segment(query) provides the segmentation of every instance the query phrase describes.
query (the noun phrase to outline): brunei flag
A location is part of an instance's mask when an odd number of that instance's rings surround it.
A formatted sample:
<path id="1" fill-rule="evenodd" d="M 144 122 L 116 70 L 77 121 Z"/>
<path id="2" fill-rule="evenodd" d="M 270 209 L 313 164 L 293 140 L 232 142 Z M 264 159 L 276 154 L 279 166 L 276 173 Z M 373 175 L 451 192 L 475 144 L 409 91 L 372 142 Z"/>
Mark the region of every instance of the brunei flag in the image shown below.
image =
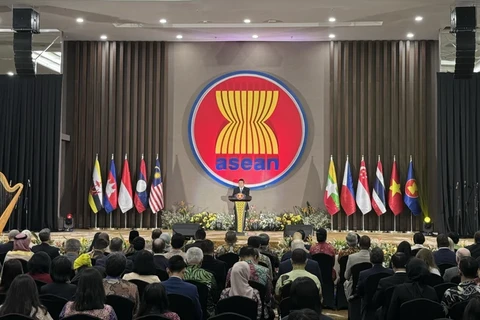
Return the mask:
<path id="1" fill-rule="evenodd" d="M 88 198 L 88 202 L 91 208 L 94 213 L 98 213 L 103 207 L 103 201 L 102 182 L 100 166 L 98 159 L 98 155 L 96 155 L 92 177 L 92 185 L 89 192 Z"/>
<path id="2" fill-rule="evenodd" d="M 418 215 L 422 212 L 420 204 L 419 199 L 418 187 L 415 178 L 412 158 L 410 155 L 410 160 L 408 172 L 406 181 L 405 186 L 404 201 L 407 206 L 414 215 Z"/>
<path id="3" fill-rule="evenodd" d="M 338 187 L 333 157 L 331 157 L 328 174 L 326 189 L 324 195 L 324 203 L 327 210 L 330 215 L 336 214 L 340 209 L 340 205 Z"/>
<path id="4" fill-rule="evenodd" d="M 392 167 L 391 177 L 389 190 L 388 195 L 388 203 L 390 208 L 395 215 L 400 214 L 403 210 L 403 205 L 401 189 L 399 175 L 396 161 L 394 155 L 394 159 Z"/>

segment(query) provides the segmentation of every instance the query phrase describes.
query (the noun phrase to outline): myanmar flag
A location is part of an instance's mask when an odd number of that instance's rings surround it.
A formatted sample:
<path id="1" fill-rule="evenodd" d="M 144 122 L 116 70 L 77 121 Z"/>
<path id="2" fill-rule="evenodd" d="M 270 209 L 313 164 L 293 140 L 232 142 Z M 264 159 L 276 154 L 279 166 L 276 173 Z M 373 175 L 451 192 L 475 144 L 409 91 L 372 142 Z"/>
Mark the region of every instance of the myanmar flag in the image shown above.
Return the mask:
<path id="1" fill-rule="evenodd" d="M 331 157 L 328 174 L 328 176 L 325 193 L 324 194 L 324 203 L 329 214 L 332 215 L 336 214 L 340 209 L 340 205 L 338 187 L 333 157 Z"/>
<path id="2" fill-rule="evenodd" d="M 389 190 L 388 195 L 388 203 L 390 208 L 395 215 L 400 214 L 403 210 L 403 202 L 401 189 L 399 175 L 397 168 L 397 164 L 394 156 L 394 161 L 393 163 L 391 177 Z"/>

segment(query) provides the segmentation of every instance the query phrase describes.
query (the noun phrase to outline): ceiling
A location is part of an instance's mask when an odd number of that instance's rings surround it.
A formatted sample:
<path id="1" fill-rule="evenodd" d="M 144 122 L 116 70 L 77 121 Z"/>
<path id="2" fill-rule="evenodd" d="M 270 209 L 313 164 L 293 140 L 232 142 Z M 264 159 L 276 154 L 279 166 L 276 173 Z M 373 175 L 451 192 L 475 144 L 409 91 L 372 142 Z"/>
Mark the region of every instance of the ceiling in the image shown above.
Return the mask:
<path id="1" fill-rule="evenodd" d="M 180 41 L 324 41 L 329 40 L 329 35 L 334 34 L 336 40 L 382 40 L 405 39 L 408 32 L 414 33 L 414 39 L 439 39 L 439 31 L 450 24 L 450 9 L 455 0 L 184 0 L 19 0 L 1 0 L 0 5 L 0 29 L 10 29 L 12 24 L 12 7 L 33 7 L 40 12 L 41 29 L 58 29 L 59 33 L 52 32 L 34 36 L 34 48 L 41 51 L 58 36 L 62 36 L 50 50 L 60 51 L 60 40 L 99 40 L 100 35 L 107 35 L 109 40 Z M 13 62 L 12 33 L 0 32 L 0 73 L 4 73 L 13 65 L 7 61 Z M 423 21 L 415 22 L 415 16 L 423 16 Z M 82 24 L 75 22 L 80 17 L 85 20 Z M 251 24 L 246 24 L 242 21 L 247 18 L 251 20 Z M 168 20 L 165 24 L 158 23 L 161 18 Z M 335 17 L 337 22 L 329 22 L 329 17 Z M 253 34 L 258 35 L 258 39 L 251 39 Z M 176 39 L 177 34 L 184 37 L 180 40 Z"/>

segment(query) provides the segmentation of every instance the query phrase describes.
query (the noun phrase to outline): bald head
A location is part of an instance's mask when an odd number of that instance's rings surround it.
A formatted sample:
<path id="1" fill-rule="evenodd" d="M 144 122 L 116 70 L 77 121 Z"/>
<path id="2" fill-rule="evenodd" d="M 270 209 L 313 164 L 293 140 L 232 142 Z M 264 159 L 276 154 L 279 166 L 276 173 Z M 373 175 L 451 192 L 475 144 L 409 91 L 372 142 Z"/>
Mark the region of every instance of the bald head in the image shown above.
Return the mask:
<path id="1" fill-rule="evenodd" d="M 163 253 L 166 245 L 164 240 L 160 238 L 156 238 L 152 243 L 152 249 L 153 253 Z"/>
<path id="2" fill-rule="evenodd" d="M 470 257 L 471 255 L 470 251 L 468 249 L 464 248 L 461 248 L 457 250 L 456 255 L 456 260 L 457 264 L 459 264 L 461 259 L 465 257 Z"/>

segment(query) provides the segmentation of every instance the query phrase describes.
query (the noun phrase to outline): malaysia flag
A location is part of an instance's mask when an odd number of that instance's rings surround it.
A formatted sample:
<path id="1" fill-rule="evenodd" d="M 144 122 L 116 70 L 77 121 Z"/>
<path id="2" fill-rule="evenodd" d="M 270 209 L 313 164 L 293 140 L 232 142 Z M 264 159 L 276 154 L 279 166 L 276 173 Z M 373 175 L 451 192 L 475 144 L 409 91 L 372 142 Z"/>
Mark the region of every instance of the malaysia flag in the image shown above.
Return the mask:
<path id="1" fill-rule="evenodd" d="M 374 210 L 379 217 L 386 212 L 385 187 L 384 183 L 383 170 L 382 164 L 379 155 L 378 160 L 376 172 L 376 178 L 372 195 L 372 205 Z"/>
<path id="2" fill-rule="evenodd" d="M 161 211 L 164 207 L 163 185 L 161 171 L 160 167 L 160 163 L 158 159 L 158 154 L 157 157 L 156 162 L 154 170 L 154 178 L 151 186 L 150 193 L 149 204 L 152 211 L 154 213 Z"/>
<path id="3" fill-rule="evenodd" d="M 147 178 L 146 169 L 146 165 L 144 159 L 142 154 L 142 158 L 140 164 L 140 169 L 136 186 L 136 190 L 134 200 L 135 206 L 139 214 L 145 211 L 148 205 L 147 193 L 146 188 L 147 190 L 147 185 L 146 176 Z"/>
<path id="4" fill-rule="evenodd" d="M 368 180 L 368 176 L 363 155 L 360 166 L 359 177 L 357 187 L 356 201 L 359 208 L 364 215 L 368 213 L 372 210 Z"/>
<path id="5" fill-rule="evenodd" d="M 121 184 L 118 199 L 118 204 L 123 214 L 128 211 L 133 208 L 132 190 L 131 179 L 128 160 L 127 159 L 127 155 L 125 155 L 124 165 L 123 167 Z"/>
<path id="6" fill-rule="evenodd" d="M 117 196 L 118 189 L 117 191 L 116 173 L 115 162 L 114 164 L 113 153 L 112 156 L 109 173 L 108 176 L 105 190 L 104 203 L 104 207 L 107 213 L 111 213 L 113 211 L 117 208 L 118 194 Z"/>
<path id="7" fill-rule="evenodd" d="M 356 210 L 355 196 L 354 192 L 353 181 L 349 163 L 348 156 L 347 157 L 344 173 L 341 192 L 341 205 L 344 211 L 348 216 L 353 214 Z"/>

